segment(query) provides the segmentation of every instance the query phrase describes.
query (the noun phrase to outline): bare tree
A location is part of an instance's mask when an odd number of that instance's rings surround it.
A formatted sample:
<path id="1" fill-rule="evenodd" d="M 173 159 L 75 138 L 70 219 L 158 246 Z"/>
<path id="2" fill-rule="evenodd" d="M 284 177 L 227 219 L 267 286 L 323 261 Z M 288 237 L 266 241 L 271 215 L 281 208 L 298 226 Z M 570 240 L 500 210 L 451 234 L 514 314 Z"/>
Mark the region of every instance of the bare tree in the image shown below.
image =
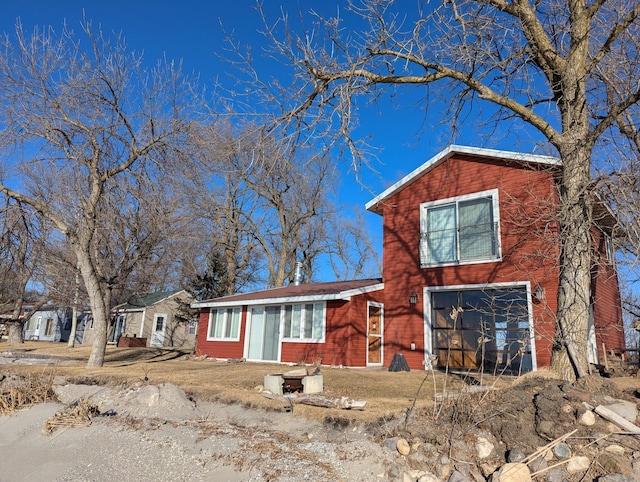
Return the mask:
<path id="1" fill-rule="evenodd" d="M 602 151 L 605 134 L 615 135 L 637 124 L 637 111 L 630 110 L 640 101 L 640 65 L 637 54 L 640 36 L 640 4 L 633 0 L 595 1 L 544 0 L 540 2 L 493 0 L 448 0 L 441 3 L 417 2 L 415 11 L 408 11 L 405 3 L 382 0 L 349 1 L 345 15 L 362 30 L 349 29 L 339 16 L 326 17 L 316 14 L 299 35 L 287 17 L 271 25 L 265 17 L 266 30 L 277 52 L 297 68 L 296 84 L 287 93 L 298 102 L 290 105 L 285 119 L 297 128 L 305 124 L 317 135 L 325 126 L 337 123 L 339 132 L 345 135 L 357 162 L 361 162 L 357 142 L 351 137 L 359 98 L 378 99 L 388 92 L 398 93 L 395 102 L 402 100 L 400 86 L 413 94 L 412 101 L 428 108 L 432 100 L 444 100 L 448 106 L 446 114 L 454 127 L 460 128 L 472 105 L 485 106 L 482 116 L 511 125 L 525 124 L 535 129 L 563 161 L 558 186 L 561 203 L 559 214 L 561 253 L 556 339 L 551 368 L 567 380 L 587 372 L 587 341 L 590 286 L 590 232 L 595 189 L 591 173 L 593 153 Z M 292 97 L 291 92 L 301 93 L 301 97 Z"/>
<path id="2" fill-rule="evenodd" d="M 240 123 L 239 127 L 223 122 L 218 122 L 201 129 L 197 150 L 192 157 L 193 165 L 184 176 L 187 184 L 182 190 L 188 194 L 188 203 L 205 226 L 206 238 L 212 242 L 208 252 L 216 253 L 224 259 L 227 294 L 232 294 L 250 285 L 258 283 L 272 287 L 282 286 L 293 277 L 296 260 L 302 262 L 310 280 L 322 253 L 327 253 L 328 221 L 334 214 L 330 200 L 336 180 L 334 163 L 321 154 L 302 147 L 290 138 L 278 136 L 274 131 L 266 135 L 262 126 Z"/>
<path id="3" fill-rule="evenodd" d="M 45 294 L 36 294 L 34 290 L 29 288 L 29 283 L 35 283 L 34 275 L 37 267 L 42 258 L 46 236 L 46 224 L 42 218 L 37 216 L 29 206 L 4 198 L 4 204 L 0 210 L 0 322 L 8 327 L 8 338 L 9 344 L 14 345 L 24 343 L 23 332 L 24 323 L 28 320 L 32 313 L 46 302 Z"/>
<path id="4" fill-rule="evenodd" d="M 0 53 L 0 114 L 2 139 L 15 147 L 3 157 L 2 163 L 20 176 L 18 182 L 1 181 L 0 190 L 10 197 L 31 206 L 53 224 L 72 246 L 90 302 L 97 334 L 88 363 L 89 368 L 101 366 L 104 361 L 110 305 L 110 289 L 100 273 L 100 247 L 104 248 L 112 203 L 111 192 L 118 184 L 150 162 L 161 164 L 171 157 L 172 146 L 178 145 L 187 125 L 181 120 L 183 95 L 190 87 L 172 65 L 160 64 L 150 71 L 144 69 L 140 57 L 128 53 L 122 38 L 108 39 L 93 30 L 89 21 L 82 24 L 82 36 L 76 37 L 66 26 L 58 36 L 52 30 L 42 31 L 36 29 L 32 35 L 25 34 L 18 23 L 14 40 L 5 36 Z"/>

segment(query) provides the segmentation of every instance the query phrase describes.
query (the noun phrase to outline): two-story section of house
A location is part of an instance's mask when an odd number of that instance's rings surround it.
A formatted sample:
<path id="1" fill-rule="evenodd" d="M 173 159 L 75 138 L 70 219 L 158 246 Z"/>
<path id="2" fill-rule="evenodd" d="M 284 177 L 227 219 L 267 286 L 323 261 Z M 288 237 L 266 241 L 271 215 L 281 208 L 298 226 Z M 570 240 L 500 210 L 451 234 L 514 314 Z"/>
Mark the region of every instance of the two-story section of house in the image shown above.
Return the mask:
<path id="1" fill-rule="evenodd" d="M 457 146 L 451 145 L 366 204 L 367 209 L 383 217 L 383 265 L 385 318 L 384 333 L 386 366 L 395 353 L 402 353 L 411 368 L 447 368 L 453 370 L 525 372 L 549 365 L 555 332 L 560 250 L 557 218 L 558 198 L 555 177 L 559 172 L 559 160 L 553 157 Z M 592 307 L 590 314 L 589 350 L 590 362 L 597 363 L 604 350 L 625 347 L 620 297 L 610 237 L 614 221 L 607 209 L 598 204 L 593 228 Z"/>

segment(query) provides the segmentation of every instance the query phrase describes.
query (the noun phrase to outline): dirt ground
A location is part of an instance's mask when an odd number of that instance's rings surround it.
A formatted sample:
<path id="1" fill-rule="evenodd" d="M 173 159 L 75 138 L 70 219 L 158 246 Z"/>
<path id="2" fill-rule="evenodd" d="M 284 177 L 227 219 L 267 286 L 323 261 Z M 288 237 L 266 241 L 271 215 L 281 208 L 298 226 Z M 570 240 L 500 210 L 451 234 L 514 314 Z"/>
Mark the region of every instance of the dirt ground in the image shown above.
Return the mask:
<path id="1" fill-rule="evenodd" d="M 590 423 L 583 422 L 588 408 L 625 401 L 637 409 L 640 397 L 640 379 L 634 376 L 589 376 L 572 385 L 555 379 L 541 372 L 511 380 L 450 375 L 445 381 L 414 373 L 405 379 L 414 399 L 403 394 L 392 412 L 375 408 L 376 417 L 365 417 L 346 410 L 291 405 L 260 397 L 256 387 L 246 386 L 228 401 L 219 396 L 193 397 L 193 391 L 168 382 L 139 379 L 126 382 L 104 375 L 100 384 L 84 384 L 93 378 L 75 371 L 64 375 L 60 358 L 53 378 L 45 365 L 27 365 L 29 369 L 0 365 L 0 409 L 9 400 L 10 386 L 28 384 L 27 394 L 43 391 L 47 402 L 0 417 L 1 481 L 42 480 L 168 480 L 291 481 L 295 480 L 360 481 L 383 480 L 422 481 L 486 481 L 507 462 L 524 462 L 534 480 L 557 481 L 606 481 L 605 476 L 615 474 L 620 481 L 640 480 L 640 436 L 623 433 L 622 428 L 596 415 Z M 383 405 L 394 393 L 379 394 L 382 388 L 374 387 L 369 394 Z M 88 414 L 78 412 L 83 402 L 96 409 Z M 365 395 L 368 391 L 355 389 L 350 394 Z M 245 363 L 245 371 L 261 371 Z M 162 364 L 156 364 L 152 373 L 160 373 Z M 52 433 L 43 434 L 47 420 Z M 345 392 L 334 387 L 330 395 Z M 256 401 L 239 404 L 244 397 Z M 368 379 L 364 372 L 355 377 Z"/>

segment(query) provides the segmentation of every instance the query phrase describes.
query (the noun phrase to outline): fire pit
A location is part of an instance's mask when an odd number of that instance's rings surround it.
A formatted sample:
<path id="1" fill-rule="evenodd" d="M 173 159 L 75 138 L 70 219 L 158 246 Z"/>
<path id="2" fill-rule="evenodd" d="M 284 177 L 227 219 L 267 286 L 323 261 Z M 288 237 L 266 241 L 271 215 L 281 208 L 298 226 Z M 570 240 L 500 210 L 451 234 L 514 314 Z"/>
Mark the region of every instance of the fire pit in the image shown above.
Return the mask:
<path id="1" fill-rule="evenodd" d="M 321 393 L 323 390 L 323 377 L 321 373 L 312 374 L 308 374 L 306 369 L 301 369 L 279 374 L 270 374 L 264 376 L 264 389 L 276 394 L 300 392 L 307 394 L 314 393 Z"/>

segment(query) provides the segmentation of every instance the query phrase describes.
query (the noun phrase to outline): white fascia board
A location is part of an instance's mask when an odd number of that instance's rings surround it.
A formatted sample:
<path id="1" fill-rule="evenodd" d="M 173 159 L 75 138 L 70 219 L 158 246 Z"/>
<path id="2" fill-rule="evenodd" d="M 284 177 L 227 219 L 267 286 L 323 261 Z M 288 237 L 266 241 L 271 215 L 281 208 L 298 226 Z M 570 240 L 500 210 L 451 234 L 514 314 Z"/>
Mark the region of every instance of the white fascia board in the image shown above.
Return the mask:
<path id="1" fill-rule="evenodd" d="M 338 300 L 349 301 L 353 296 L 383 289 L 385 284 L 380 283 L 375 285 L 330 294 L 299 296 L 272 298 L 266 298 L 246 300 L 199 302 L 189 305 L 193 308 L 211 308 L 266 305 L 275 305 L 290 304 L 325 301 L 334 301 Z"/>
<path id="2" fill-rule="evenodd" d="M 473 147 L 455 145 L 451 145 L 434 156 L 388 188 L 365 205 L 366 209 L 371 211 L 385 199 L 399 191 L 419 177 L 425 172 L 457 153 L 482 156 L 491 158 L 512 160 L 521 162 L 534 163 L 553 166 L 557 166 L 561 165 L 560 159 L 555 157 L 522 153 L 516 152 Z"/>

